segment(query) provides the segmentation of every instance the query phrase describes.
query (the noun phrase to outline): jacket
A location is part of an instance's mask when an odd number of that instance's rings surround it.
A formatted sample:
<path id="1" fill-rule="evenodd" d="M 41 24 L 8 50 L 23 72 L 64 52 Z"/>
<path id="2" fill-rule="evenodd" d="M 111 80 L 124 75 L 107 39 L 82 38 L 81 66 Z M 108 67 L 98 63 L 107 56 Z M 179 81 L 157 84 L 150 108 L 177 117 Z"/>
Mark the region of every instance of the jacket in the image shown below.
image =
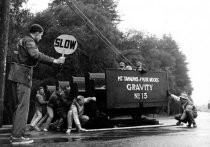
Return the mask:
<path id="1" fill-rule="evenodd" d="M 171 94 L 171 97 L 176 101 L 180 101 L 182 109 L 183 112 L 187 107 L 187 106 L 191 106 L 193 113 L 197 114 L 197 109 L 193 102 L 191 102 L 188 98 L 187 100 L 184 104 L 180 99 L 181 98 L 173 94 Z"/>
<path id="2" fill-rule="evenodd" d="M 48 101 L 46 101 L 46 97 L 45 94 L 41 94 L 40 92 L 37 92 L 36 96 L 36 100 L 35 107 L 36 105 L 36 110 L 38 110 L 42 112 L 42 107 L 47 104 Z"/>
<path id="3" fill-rule="evenodd" d="M 32 82 L 33 68 L 34 67 L 37 65 L 38 61 L 47 62 L 53 63 L 54 58 L 47 56 L 40 52 L 39 51 L 37 44 L 31 36 L 25 36 L 25 37 L 21 39 L 18 43 L 15 51 L 13 52 L 11 65 L 9 74 L 8 79 L 12 81 L 24 84 L 26 86 L 30 87 L 32 86 Z"/>

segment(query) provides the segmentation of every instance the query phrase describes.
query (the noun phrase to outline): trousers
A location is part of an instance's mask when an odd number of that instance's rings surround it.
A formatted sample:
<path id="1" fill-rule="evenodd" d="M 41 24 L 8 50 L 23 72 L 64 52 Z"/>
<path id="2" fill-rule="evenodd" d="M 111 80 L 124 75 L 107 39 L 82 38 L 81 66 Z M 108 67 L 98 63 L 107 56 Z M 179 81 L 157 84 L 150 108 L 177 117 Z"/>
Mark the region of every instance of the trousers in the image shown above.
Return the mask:
<path id="1" fill-rule="evenodd" d="M 33 126 L 37 125 L 37 124 L 40 120 L 42 117 L 42 112 L 41 114 L 40 110 L 36 110 L 36 111 L 31 121 L 31 124 L 29 125 Z"/>
<path id="2" fill-rule="evenodd" d="M 81 124 L 85 124 L 89 119 L 89 117 L 85 115 L 77 116 L 79 115 L 72 112 L 74 111 L 70 110 L 69 111 L 67 117 L 68 128 L 70 128 L 68 129 L 72 128 L 73 119 L 76 126 L 77 128 L 78 126 L 78 124 L 79 126 L 81 121 Z"/>
<path id="3" fill-rule="evenodd" d="M 195 113 L 191 110 L 187 110 L 189 109 L 185 110 L 184 111 L 182 114 L 179 114 L 175 115 L 175 119 L 182 122 L 187 123 L 187 122 L 191 124 L 191 123 L 195 123 L 195 118 L 197 117 L 197 113 Z"/>
<path id="4" fill-rule="evenodd" d="M 52 108 L 48 106 L 47 107 L 47 111 L 48 117 L 46 121 L 45 127 L 43 128 L 48 129 L 51 122 L 54 116 L 53 108 Z"/>
<path id="5" fill-rule="evenodd" d="M 28 116 L 29 108 L 30 98 L 31 88 L 28 87 L 20 83 L 14 82 L 12 80 L 12 92 L 13 98 L 14 98 L 16 102 L 15 111 L 13 115 L 13 119 L 12 136 L 15 137 L 20 137 L 24 135 L 26 127 Z"/>

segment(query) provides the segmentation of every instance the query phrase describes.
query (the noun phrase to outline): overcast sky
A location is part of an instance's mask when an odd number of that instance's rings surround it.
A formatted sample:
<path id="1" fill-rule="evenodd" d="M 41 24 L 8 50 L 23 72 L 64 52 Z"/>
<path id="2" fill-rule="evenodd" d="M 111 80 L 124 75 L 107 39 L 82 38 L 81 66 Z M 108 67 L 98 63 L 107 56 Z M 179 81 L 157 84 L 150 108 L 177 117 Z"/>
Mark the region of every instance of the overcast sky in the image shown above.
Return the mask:
<path id="1" fill-rule="evenodd" d="M 160 36 L 163 34 L 170 34 L 173 38 L 178 44 L 182 52 L 186 55 L 188 64 L 189 71 L 189 75 L 192 81 L 193 87 L 194 89 L 192 97 L 197 105 L 207 104 L 210 99 L 210 94 L 209 92 L 210 88 L 209 84 L 210 84 L 210 46 L 210 16 L 209 18 L 210 10 L 210 0 L 129 0 L 129 2 L 124 0 L 120 0 L 118 7 L 118 10 L 123 20 L 119 26 L 122 30 L 126 30 L 126 28 L 134 28 L 138 30 L 142 30 Z"/>
<path id="2" fill-rule="evenodd" d="M 151 33 L 156 35 L 160 37 L 164 34 L 170 34 L 173 38 L 178 44 L 182 52 L 186 55 L 188 64 L 189 71 L 189 75 L 192 81 L 193 87 L 194 89 L 192 97 L 197 105 L 207 104 L 210 99 L 210 94 L 209 92 L 210 88 L 209 83 L 210 85 L 210 44 L 209 46 L 210 40 L 210 0 L 128 0 L 119 0 L 118 8 L 117 9 L 123 21 L 120 23 L 119 28 L 120 30 L 125 31 L 129 29 L 134 29 Z M 35 13 L 44 10 L 48 5 L 49 0 L 29 0 L 27 6 L 31 11 Z"/>

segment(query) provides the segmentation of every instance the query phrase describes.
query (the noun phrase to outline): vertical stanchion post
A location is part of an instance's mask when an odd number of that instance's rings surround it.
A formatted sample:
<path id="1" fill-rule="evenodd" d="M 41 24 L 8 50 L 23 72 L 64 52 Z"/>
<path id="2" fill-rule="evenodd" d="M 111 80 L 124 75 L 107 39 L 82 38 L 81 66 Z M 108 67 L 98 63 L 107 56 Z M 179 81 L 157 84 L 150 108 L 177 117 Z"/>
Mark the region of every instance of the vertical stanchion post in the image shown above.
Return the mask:
<path id="1" fill-rule="evenodd" d="M 2 127 L 3 119 L 4 101 L 4 96 L 5 84 L 6 66 L 6 60 L 8 44 L 8 40 L 9 22 L 9 10 L 10 0 L 1 0 L 0 3 L 0 128 Z"/>
<path id="2" fill-rule="evenodd" d="M 168 73 L 169 67 L 164 68 L 166 69 L 166 73 L 167 85 L 167 90 L 169 90 L 169 84 L 168 77 Z M 170 113 L 170 104 L 171 102 L 169 98 L 168 105 L 168 111 L 167 109 L 168 113 L 167 111 L 169 117 Z"/>

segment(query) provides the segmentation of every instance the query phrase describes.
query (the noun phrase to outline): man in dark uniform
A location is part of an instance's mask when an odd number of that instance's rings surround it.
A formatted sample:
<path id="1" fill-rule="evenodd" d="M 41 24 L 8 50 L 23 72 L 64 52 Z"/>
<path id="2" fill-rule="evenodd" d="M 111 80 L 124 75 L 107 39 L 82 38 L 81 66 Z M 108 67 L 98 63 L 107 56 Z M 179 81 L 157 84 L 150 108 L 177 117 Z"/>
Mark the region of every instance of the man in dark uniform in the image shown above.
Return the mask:
<path id="1" fill-rule="evenodd" d="M 181 107 L 182 105 L 182 110 L 183 112 L 179 114 L 175 115 L 175 119 L 179 121 L 175 124 L 180 125 L 182 122 L 187 123 L 188 121 L 188 127 L 192 127 L 191 126 L 193 123 L 193 127 L 197 127 L 197 125 L 195 121 L 195 119 L 197 116 L 197 109 L 193 102 L 191 101 L 190 100 L 187 94 L 186 93 L 186 92 L 181 93 L 181 95 L 179 96 L 177 96 L 168 92 L 168 94 L 170 97 L 172 99 L 176 101 L 180 101 Z"/>
<path id="2" fill-rule="evenodd" d="M 120 62 L 119 65 L 119 69 L 124 70 L 126 70 L 125 65 L 125 63 L 124 62 Z"/>
<path id="3" fill-rule="evenodd" d="M 142 63 L 139 61 L 136 63 L 136 71 L 138 71 L 142 74 L 147 72 L 143 67 Z"/>
<path id="4" fill-rule="evenodd" d="M 11 64 L 11 67 L 8 79 L 12 81 L 12 88 L 13 96 L 17 101 L 16 107 L 13 118 L 13 126 L 11 138 L 11 143 L 14 144 L 26 144 L 31 143 L 34 141 L 29 138 L 25 138 L 24 135 L 27 122 L 29 108 L 30 98 L 30 94 L 31 90 L 32 82 L 33 67 L 36 66 L 38 61 L 39 61 L 58 64 L 63 64 L 65 61 L 65 57 L 61 57 L 57 59 L 55 59 L 44 54 L 40 52 L 37 46 L 37 44 L 41 39 L 44 31 L 42 27 L 38 24 L 34 24 L 30 27 L 29 32 L 31 33 L 27 36 L 26 36 L 19 41 L 17 45 L 17 50 L 15 50 L 13 55 L 13 60 Z"/>

